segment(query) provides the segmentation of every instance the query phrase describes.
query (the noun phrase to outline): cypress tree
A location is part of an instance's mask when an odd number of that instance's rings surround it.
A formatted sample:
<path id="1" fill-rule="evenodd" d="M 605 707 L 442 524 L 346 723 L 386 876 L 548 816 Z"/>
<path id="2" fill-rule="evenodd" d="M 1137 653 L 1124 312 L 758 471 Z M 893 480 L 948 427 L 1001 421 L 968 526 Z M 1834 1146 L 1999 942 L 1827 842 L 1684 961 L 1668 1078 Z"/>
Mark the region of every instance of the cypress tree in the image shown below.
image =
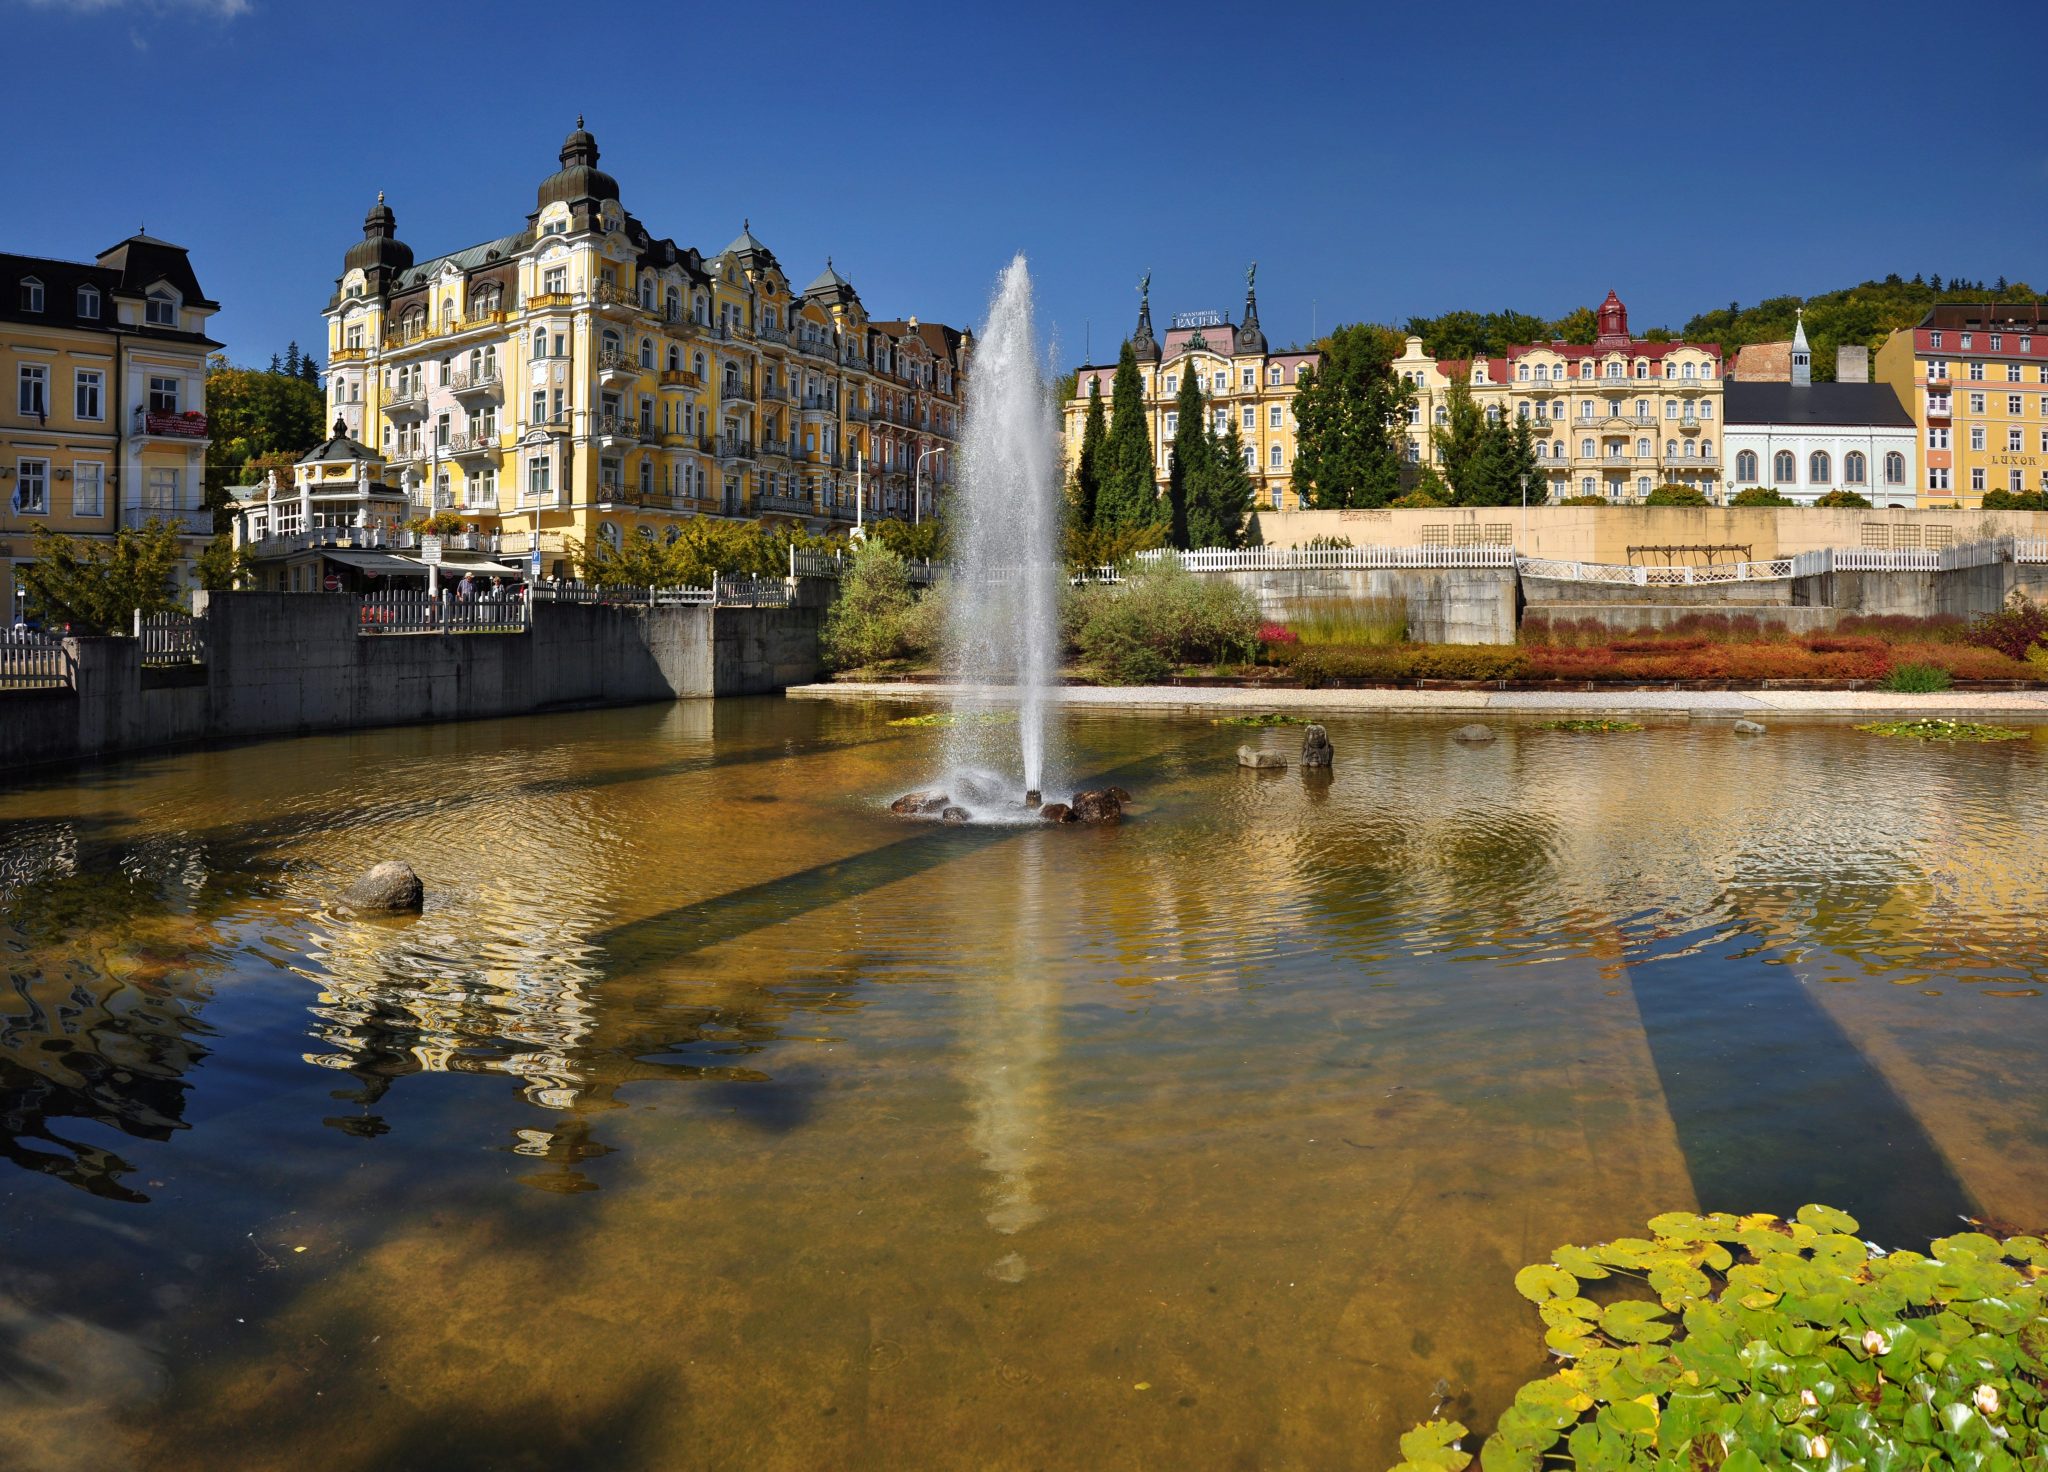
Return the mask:
<path id="1" fill-rule="evenodd" d="M 1113 529 L 1128 529 L 1147 524 L 1153 516 L 1157 495 L 1142 378 L 1129 342 L 1124 343 L 1113 382 L 1109 429 L 1101 457 L 1095 518 L 1096 525 Z"/>
<path id="2" fill-rule="evenodd" d="M 1171 546 L 1189 548 L 1190 484 L 1205 478 L 1212 445 L 1204 419 L 1205 405 L 1199 374 L 1192 365 L 1184 365 L 1176 400 L 1176 421 L 1165 510 Z"/>
<path id="3" fill-rule="evenodd" d="M 1074 509 L 1077 526 L 1090 530 L 1095 525 L 1100 494 L 1104 447 L 1107 437 L 1107 423 L 1097 374 L 1091 376 L 1088 409 L 1076 470 L 1074 493 Z"/>
<path id="4" fill-rule="evenodd" d="M 1206 461 L 1201 474 L 1192 481 L 1188 517 L 1189 544 L 1194 547 L 1235 547 L 1241 545 L 1245 518 L 1251 509 L 1255 487 L 1244 460 L 1244 449 L 1235 419 L 1228 421 L 1221 437 L 1210 436 Z"/>

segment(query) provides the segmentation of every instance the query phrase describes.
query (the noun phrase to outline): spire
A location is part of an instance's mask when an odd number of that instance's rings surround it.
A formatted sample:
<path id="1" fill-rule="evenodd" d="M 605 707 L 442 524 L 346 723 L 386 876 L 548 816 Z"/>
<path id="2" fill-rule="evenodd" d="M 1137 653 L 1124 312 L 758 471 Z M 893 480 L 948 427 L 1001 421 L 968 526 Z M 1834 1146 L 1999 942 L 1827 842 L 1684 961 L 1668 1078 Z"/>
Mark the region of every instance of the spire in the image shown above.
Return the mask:
<path id="1" fill-rule="evenodd" d="M 1155 337 L 1149 310 L 1149 286 L 1151 274 L 1148 269 L 1140 281 L 1141 305 L 1137 327 L 1132 338 L 1132 346 L 1137 359 L 1156 362 L 1160 356 L 1160 350 Z"/>
<path id="2" fill-rule="evenodd" d="M 1811 356 L 1810 347 L 1803 326 L 1803 306 L 1797 312 L 1795 332 L 1791 345 L 1790 382 L 1796 386 L 1810 386 L 1812 381 L 1811 374 Z"/>
<path id="3" fill-rule="evenodd" d="M 1235 353 L 1240 356 L 1265 354 L 1267 346 L 1259 321 L 1255 289 L 1256 261 L 1253 261 L 1246 273 L 1247 291 L 1242 322 L 1236 333 Z"/>

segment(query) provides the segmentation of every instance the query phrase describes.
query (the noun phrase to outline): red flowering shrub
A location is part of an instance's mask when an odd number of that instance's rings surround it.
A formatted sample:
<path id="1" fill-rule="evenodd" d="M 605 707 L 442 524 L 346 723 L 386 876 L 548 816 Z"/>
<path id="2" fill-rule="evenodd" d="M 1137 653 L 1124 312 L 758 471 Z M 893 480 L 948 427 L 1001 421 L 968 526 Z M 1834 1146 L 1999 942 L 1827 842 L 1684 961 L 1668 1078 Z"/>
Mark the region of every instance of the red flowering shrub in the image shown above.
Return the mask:
<path id="1" fill-rule="evenodd" d="M 1298 636 L 1283 625 L 1268 622 L 1261 624 L 1258 633 L 1258 639 L 1261 644 L 1272 645 L 1291 645 L 1300 643 Z"/>
<path id="2" fill-rule="evenodd" d="M 1994 649 L 2012 660 L 2024 660 L 2029 650 L 2048 636 L 2048 610 L 2015 592 L 2012 601 L 1997 613 L 1980 615 L 1967 626 L 1962 636 L 1968 643 Z"/>

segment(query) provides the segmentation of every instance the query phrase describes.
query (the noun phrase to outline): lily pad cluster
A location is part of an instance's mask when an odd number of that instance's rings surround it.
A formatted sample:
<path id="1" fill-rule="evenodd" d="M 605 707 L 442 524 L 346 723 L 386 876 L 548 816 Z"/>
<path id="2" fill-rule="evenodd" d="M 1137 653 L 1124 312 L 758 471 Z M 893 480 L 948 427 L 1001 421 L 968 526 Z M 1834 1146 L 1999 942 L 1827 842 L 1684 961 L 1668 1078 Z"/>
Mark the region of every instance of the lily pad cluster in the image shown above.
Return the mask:
<path id="1" fill-rule="evenodd" d="M 1856 730 L 1898 738 L 1931 741 L 1987 742 L 2025 739 L 2029 732 L 2008 727 L 1964 721 L 1928 718 L 1858 724 Z"/>
<path id="2" fill-rule="evenodd" d="M 1644 729 L 1642 724 L 1624 719 L 1610 718 L 1596 719 L 1588 718 L 1556 719 L 1545 724 L 1545 729 L 1568 732 L 1597 734 L 1638 732 Z"/>
<path id="3" fill-rule="evenodd" d="M 976 713 L 932 712 L 892 719 L 887 724 L 892 727 L 930 727 L 947 728 L 965 725 L 992 725 L 1013 724 L 1017 719 L 1016 713 L 1007 711 L 993 711 Z"/>
<path id="4" fill-rule="evenodd" d="M 1831 1472 L 2028 1472 L 2048 1466 L 2048 1321 L 2041 1280 L 2048 1254 L 2042 1238 L 1967 1232 L 1935 1240 L 1927 1252 L 1885 1252 L 1859 1239 L 1855 1219 L 1833 1208 L 1809 1204 L 1790 1222 L 1768 1215 L 1667 1213 L 1649 1221 L 1650 1237 L 1624 1237 L 1597 1247 L 1566 1246 L 1516 1275 L 1516 1288 L 1539 1308 L 1547 1346 L 1564 1367 L 1522 1387 L 1478 1452 L 1483 1472 L 1528 1472 L 1561 1461 L 1586 1469 L 1751 1472 L 1789 1468 Z M 1459 1472 L 1473 1461 L 1457 1421 L 1431 1421 L 1402 1437 L 1400 1472 Z"/>
<path id="5" fill-rule="evenodd" d="M 1222 726 L 1264 728 L 1297 726 L 1305 726 L 1312 723 L 1311 718 L 1280 712 L 1266 712 L 1257 714 L 1213 718 L 1210 724 Z"/>

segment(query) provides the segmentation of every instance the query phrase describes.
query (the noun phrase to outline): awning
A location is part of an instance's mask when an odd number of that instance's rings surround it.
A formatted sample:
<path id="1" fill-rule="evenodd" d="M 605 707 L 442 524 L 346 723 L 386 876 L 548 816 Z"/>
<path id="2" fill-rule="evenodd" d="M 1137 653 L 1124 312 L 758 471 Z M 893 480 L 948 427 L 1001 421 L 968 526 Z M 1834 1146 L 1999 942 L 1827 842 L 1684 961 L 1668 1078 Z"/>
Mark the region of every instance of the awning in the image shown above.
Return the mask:
<path id="1" fill-rule="evenodd" d="M 318 549 L 325 559 L 365 572 L 387 575 L 423 576 L 425 571 L 422 564 L 381 551 L 324 548 Z"/>
<path id="2" fill-rule="evenodd" d="M 492 561 L 477 554 L 444 554 L 440 566 L 441 576 L 444 580 L 451 577 L 458 578 L 465 572 L 482 575 L 492 575 L 516 578 L 525 576 L 520 569 Z M 424 574 L 427 565 L 413 557 L 402 557 L 393 559 L 401 563 L 411 572 Z"/>

